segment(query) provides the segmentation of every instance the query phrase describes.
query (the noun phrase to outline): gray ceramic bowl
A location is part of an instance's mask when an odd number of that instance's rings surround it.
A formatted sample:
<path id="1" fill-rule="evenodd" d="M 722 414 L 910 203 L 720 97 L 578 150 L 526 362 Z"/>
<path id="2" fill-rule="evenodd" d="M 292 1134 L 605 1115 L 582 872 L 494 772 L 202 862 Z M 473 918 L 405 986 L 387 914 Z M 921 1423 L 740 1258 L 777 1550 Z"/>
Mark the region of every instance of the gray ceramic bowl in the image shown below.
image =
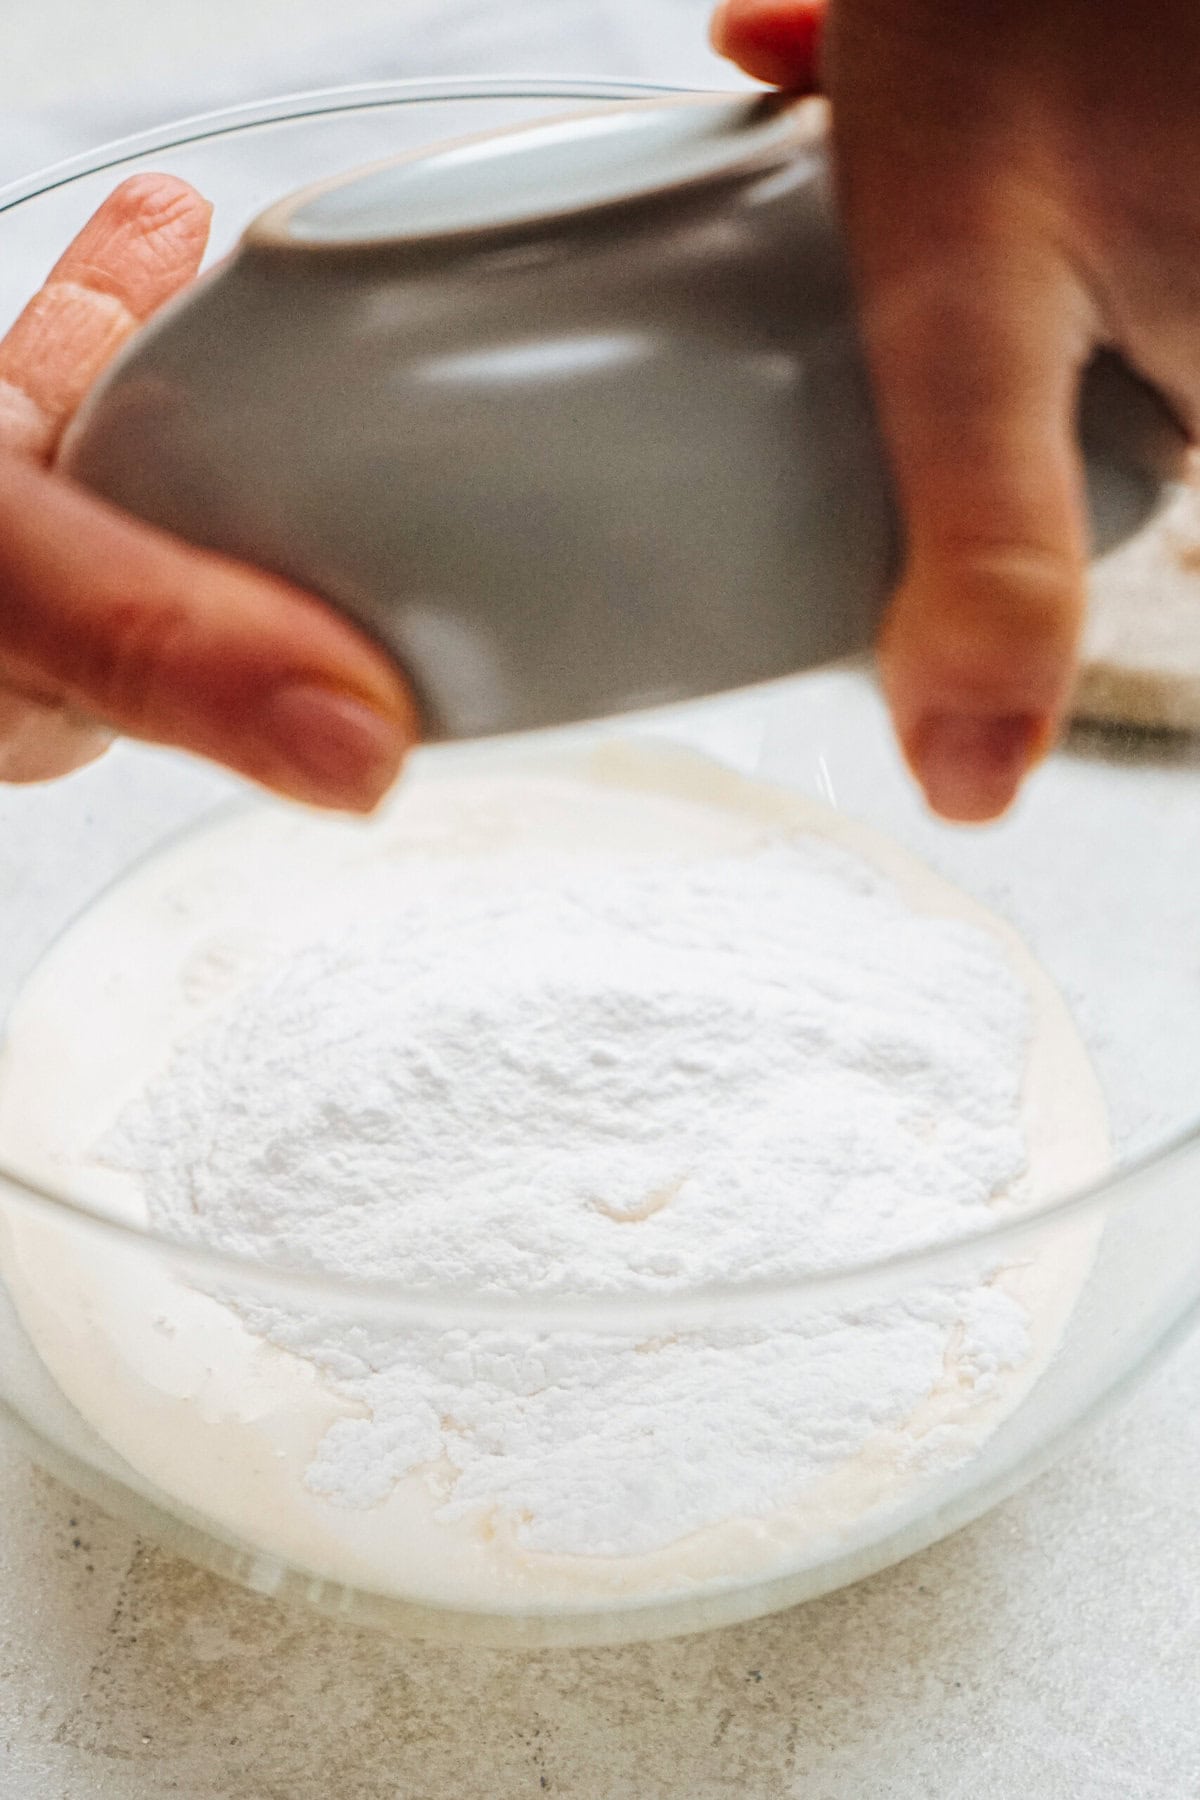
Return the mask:
<path id="1" fill-rule="evenodd" d="M 575 720 L 756 683 L 867 647 L 896 564 L 896 523 L 855 334 L 831 196 L 822 103 L 778 97 L 703 95 L 628 102 L 411 154 L 305 189 L 262 214 L 229 259 L 139 336 L 92 397 L 66 447 L 66 466 L 99 493 L 185 537 L 275 570 L 324 595 L 385 642 L 416 682 L 433 736 L 464 737 Z M 1183 446 L 1161 405 L 1115 362 L 1103 360 L 1089 372 L 1081 422 L 1096 543 L 1109 545 L 1146 517 Z"/>

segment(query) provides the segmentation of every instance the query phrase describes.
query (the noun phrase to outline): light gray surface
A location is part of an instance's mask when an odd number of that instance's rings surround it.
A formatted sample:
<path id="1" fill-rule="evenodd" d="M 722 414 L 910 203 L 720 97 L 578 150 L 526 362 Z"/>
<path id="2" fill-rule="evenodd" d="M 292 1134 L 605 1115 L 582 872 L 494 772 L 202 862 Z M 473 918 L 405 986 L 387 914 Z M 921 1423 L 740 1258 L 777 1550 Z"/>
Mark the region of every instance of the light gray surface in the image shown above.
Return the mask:
<path id="1" fill-rule="evenodd" d="M 0 1447 L 0 1730 L 6 1798 L 46 1800 L 505 1800 L 545 1794 L 564 1800 L 1070 1800 L 1196 1800 L 1200 1790 L 1200 1339 L 1193 1339 L 1116 1415 L 1025 1493 L 949 1541 L 870 1581 L 785 1615 L 701 1637 L 621 1650 L 524 1654 L 436 1649 L 378 1638 L 249 1596 L 150 1548 L 31 1468 L 22 1454 Z"/>

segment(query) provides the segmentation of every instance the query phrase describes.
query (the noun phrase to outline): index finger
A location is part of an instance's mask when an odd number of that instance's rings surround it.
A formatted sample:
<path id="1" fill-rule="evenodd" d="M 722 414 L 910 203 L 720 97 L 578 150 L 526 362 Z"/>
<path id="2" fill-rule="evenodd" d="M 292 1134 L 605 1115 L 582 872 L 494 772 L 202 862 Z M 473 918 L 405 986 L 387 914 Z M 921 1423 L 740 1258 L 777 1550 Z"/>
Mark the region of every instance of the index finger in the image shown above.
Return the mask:
<path id="1" fill-rule="evenodd" d="M 92 383 L 130 335 L 197 273 L 207 241 L 212 208 L 188 184 L 167 175 L 144 174 L 129 178 L 111 194 L 54 266 L 43 288 L 29 303 L 0 345 L 0 447 L 49 464 L 64 430 Z"/>

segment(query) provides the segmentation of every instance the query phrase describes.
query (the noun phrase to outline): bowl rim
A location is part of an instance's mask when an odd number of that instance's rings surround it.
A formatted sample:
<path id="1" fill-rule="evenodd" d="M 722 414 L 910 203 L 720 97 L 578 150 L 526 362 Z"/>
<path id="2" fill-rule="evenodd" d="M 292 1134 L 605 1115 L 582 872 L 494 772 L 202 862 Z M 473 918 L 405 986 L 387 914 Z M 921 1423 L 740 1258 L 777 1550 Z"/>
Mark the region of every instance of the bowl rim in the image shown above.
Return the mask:
<path id="1" fill-rule="evenodd" d="M 1189 1169 L 1200 1146 L 1200 1124 L 1183 1128 L 1112 1172 L 1065 1195 L 946 1239 L 821 1270 L 708 1283 L 691 1287 L 590 1292 L 564 1290 L 493 1292 L 442 1284 L 410 1286 L 399 1280 L 296 1268 L 221 1249 L 121 1217 L 76 1193 L 61 1192 L 0 1158 L 0 1199 L 45 1218 L 67 1220 L 98 1240 L 156 1252 L 190 1275 L 230 1279 L 276 1296 L 339 1303 L 415 1325 L 508 1325 L 533 1318 L 537 1326 L 626 1331 L 669 1324 L 684 1328 L 711 1321 L 761 1323 L 764 1312 L 802 1300 L 821 1305 L 879 1301 L 882 1289 L 899 1289 L 915 1277 L 942 1280 L 978 1266 L 981 1253 L 998 1260 L 1033 1248 L 1046 1232 L 1138 1202 L 1151 1180 Z M 114 140 L 0 186 L 0 215 L 75 182 L 154 154 L 272 124 L 402 105 L 528 98 L 602 103 L 696 93 L 692 88 L 644 82 L 515 76 L 387 81 L 299 91 L 196 114 Z"/>
<path id="2" fill-rule="evenodd" d="M 564 231 L 625 214 L 641 215 L 664 202 L 682 205 L 690 195 L 773 168 L 783 147 L 798 150 L 824 138 L 825 102 L 815 95 L 792 96 L 774 91 L 665 91 L 655 95 L 637 94 L 653 112 L 720 107 L 729 120 L 758 126 L 758 141 L 743 142 L 728 128 L 719 154 L 705 167 L 685 174 L 659 175 L 641 187 L 618 182 L 614 190 L 579 203 L 543 202 L 495 218 L 484 213 L 410 229 L 401 226 L 343 235 L 296 234 L 293 222 L 305 208 L 362 179 L 431 160 L 429 148 L 403 151 L 356 169 L 312 182 L 268 206 L 245 230 L 246 248 L 331 262 L 386 253 L 393 257 L 461 254 L 512 243 L 527 244 Z M 480 142 L 556 129 L 573 115 L 548 118 L 455 137 L 433 148 L 432 160 L 442 151 L 462 151 Z M 596 120 L 624 114 L 630 98 L 586 109 Z"/>
<path id="3" fill-rule="evenodd" d="M 711 91 L 683 85 L 619 79 L 512 75 L 492 77 L 426 78 L 350 84 L 293 91 L 189 115 L 105 142 L 94 148 L 54 162 L 0 186 L 0 213 L 61 187 L 149 154 L 276 123 L 292 123 L 306 118 L 414 104 L 460 101 L 538 98 L 603 102 L 693 96 Z M 764 90 L 745 89 L 747 96 Z"/>

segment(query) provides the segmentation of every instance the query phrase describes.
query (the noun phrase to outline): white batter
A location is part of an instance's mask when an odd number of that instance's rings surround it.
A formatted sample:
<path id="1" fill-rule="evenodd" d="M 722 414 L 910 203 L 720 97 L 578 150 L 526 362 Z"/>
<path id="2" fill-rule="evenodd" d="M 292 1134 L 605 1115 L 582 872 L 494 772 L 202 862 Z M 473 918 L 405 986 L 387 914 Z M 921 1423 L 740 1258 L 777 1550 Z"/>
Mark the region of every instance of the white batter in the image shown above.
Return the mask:
<path id="1" fill-rule="evenodd" d="M 168 1502 L 297 1567 L 331 1579 L 440 1605 L 494 1611 L 570 1610 L 702 1591 L 820 1561 L 937 1502 L 938 1491 L 1029 1389 L 1053 1352 L 1091 1262 L 1091 1232 L 1061 1229 L 1034 1259 L 994 1274 L 994 1292 L 1028 1324 L 1021 1356 L 981 1378 L 961 1356 L 963 1329 L 948 1319 L 942 1364 L 901 1421 L 888 1421 L 778 1506 L 706 1522 L 636 1554 L 538 1549 L 528 1519 L 498 1503 L 454 1507 L 461 1472 L 447 1456 L 410 1470 L 368 1505 L 348 1506 L 312 1480 L 332 1428 L 358 1430 L 365 1409 L 317 1364 L 249 1330 L 245 1306 L 237 1311 L 117 1247 L 78 1244 L 44 1221 L 13 1225 L 3 1265 L 26 1326 L 43 1359 L 74 1406 Z M 440 775 L 427 768 L 405 786 L 387 816 L 365 828 L 262 808 L 192 838 L 130 877 L 74 927 L 44 962 L 14 1012 L 0 1076 L 0 1149 L 9 1163 L 142 1221 L 148 1209 L 138 1182 L 96 1157 L 127 1105 L 162 1071 L 181 1035 L 229 1005 L 286 936 L 300 942 L 352 869 L 415 855 L 479 855 L 521 849 L 686 857 L 750 854 L 767 842 L 816 832 L 866 856 L 893 879 L 916 911 L 967 919 L 997 937 L 1031 997 L 1033 1024 L 1021 1107 L 1028 1163 L 1020 1201 L 1026 1205 L 1102 1174 L 1109 1161 L 1103 1106 L 1086 1057 L 1062 1002 L 1009 929 L 894 847 L 808 802 L 738 779 L 690 755 L 610 747 L 595 753 L 508 762 L 493 776 L 484 757 Z M 281 893 L 291 897 L 286 920 L 271 915 Z M 647 1354 L 679 1353 L 647 1336 Z"/>

